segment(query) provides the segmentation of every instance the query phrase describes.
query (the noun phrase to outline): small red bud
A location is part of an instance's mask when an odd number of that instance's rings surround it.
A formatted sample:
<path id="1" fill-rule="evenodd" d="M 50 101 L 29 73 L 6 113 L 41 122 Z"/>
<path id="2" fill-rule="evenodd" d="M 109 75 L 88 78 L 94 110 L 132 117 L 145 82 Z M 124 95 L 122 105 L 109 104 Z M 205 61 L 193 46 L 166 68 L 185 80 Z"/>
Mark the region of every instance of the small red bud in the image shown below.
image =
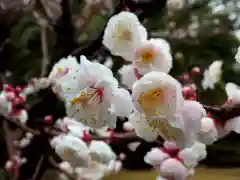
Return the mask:
<path id="1" fill-rule="evenodd" d="M 15 89 L 15 92 L 18 94 L 22 92 L 22 88 L 19 86 L 18 85 Z"/>
<path id="2" fill-rule="evenodd" d="M 14 92 L 7 92 L 7 96 L 8 100 L 13 100 L 16 96 Z"/>
<path id="3" fill-rule="evenodd" d="M 22 96 L 18 96 L 19 100 L 20 105 L 21 104 L 24 104 L 26 100 L 26 98 Z"/>
<path id="4" fill-rule="evenodd" d="M 224 102 L 226 103 L 223 104 L 232 104 L 232 100 L 230 99 Z"/>
<path id="5" fill-rule="evenodd" d="M 188 73 L 183 73 L 179 78 L 180 81 L 185 82 L 190 80 L 190 77 Z"/>
<path id="6" fill-rule="evenodd" d="M 51 115 L 48 115 L 44 117 L 44 121 L 48 123 L 52 123 L 52 122 L 53 119 Z"/>
<path id="7" fill-rule="evenodd" d="M 199 67 L 195 67 L 193 68 L 192 68 L 191 72 L 190 72 L 192 76 L 199 76 L 201 73 L 201 71 Z"/>
<path id="8" fill-rule="evenodd" d="M 193 90 L 191 87 L 186 86 L 182 88 L 182 92 L 184 96 L 188 95 L 193 94 L 194 91 Z"/>
<path id="9" fill-rule="evenodd" d="M 13 89 L 12 85 L 8 84 L 6 84 L 3 86 L 3 90 L 7 92 L 9 92 L 13 91 Z"/>
<path id="10" fill-rule="evenodd" d="M 197 99 L 197 97 L 196 96 L 192 96 L 188 99 L 191 100 L 196 101 Z"/>
<path id="11" fill-rule="evenodd" d="M 15 106 L 19 104 L 20 104 L 21 100 L 17 97 L 15 98 L 14 98 L 12 102 L 13 106 Z"/>
<path id="12" fill-rule="evenodd" d="M 209 113 L 208 111 L 207 116 L 211 118 L 213 117 L 210 111 Z"/>

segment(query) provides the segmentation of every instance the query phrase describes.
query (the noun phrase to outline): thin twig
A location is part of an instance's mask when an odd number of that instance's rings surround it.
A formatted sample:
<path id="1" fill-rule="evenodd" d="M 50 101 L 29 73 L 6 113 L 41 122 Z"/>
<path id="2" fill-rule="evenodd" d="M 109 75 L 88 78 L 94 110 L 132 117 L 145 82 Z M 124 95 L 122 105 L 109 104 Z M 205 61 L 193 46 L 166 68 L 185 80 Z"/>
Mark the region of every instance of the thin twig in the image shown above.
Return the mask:
<path id="1" fill-rule="evenodd" d="M 8 154 L 10 160 L 13 158 L 14 150 L 11 142 L 13 141 L 11 140 L 9 131 L 7 122 L 5 121 L 3 121 L 3 123 L 5 134 L 5 139 L 7 144 L 7 148 Z"/>
<path id="2" fill-rule="evenodd" d="M 4 119 L 4 120 L 14 124 L 20 129 L 25 132 L 29 132 L 33 134 L 34 135 L 40 135 L 40 132 L 31 128 L 29 128 L 26 126 L 22 124 L 16 120 L 5 118 Z"/>
<path id="3" fill-rule="evenodd" d="M 36 167 L 33 177 L 32 176 L 31 180 L 36 180 L 38 176 L 41 169 L 42 164 L 45 157 L 46 156 L 41 156 Z"/>
<path id="4" fill-rule="evenodd" d="M 49 59 L 48 49 L 47 36 L 47 27 L 45 23 L 46 22 L 44 22 L 40 24 L 41 30 L 41 40 L 42 56 L 42 60 L 41 75 L 42 77 L 46 75 L 48 68 L 49 62 L 50 64 Z"/>
<path id="5" fill-rule="evenodd" d="M 7 146 L 8 158 L 10 161 L 14 159 L 14 153 L 15 155 L 14 149 L 13 142 L 10 136 L 8 125 L 6 121 L 3 121 L 3 127 L 5 128 L 3 128 L 5 132 L 4 131 L 5 135 L 5 139 Z M 17 167 L 15 170 L 14 168 L 13 177 L 12 179 L 15 180 L 18 178 L 19 172 L 18 173 L 19 169 Z"/>

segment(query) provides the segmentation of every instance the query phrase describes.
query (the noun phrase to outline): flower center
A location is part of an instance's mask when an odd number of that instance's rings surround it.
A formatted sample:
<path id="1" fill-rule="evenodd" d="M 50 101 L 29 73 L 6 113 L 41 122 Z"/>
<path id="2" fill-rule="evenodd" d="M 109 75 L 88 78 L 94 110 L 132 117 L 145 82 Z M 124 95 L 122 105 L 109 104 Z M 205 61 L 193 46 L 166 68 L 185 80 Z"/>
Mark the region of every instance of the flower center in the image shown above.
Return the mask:
<path id="1" fill-rule="evenodd" d="M 58 68 L 57 72 L 58 70 L 58 74 L 59 73 L 64 75 L 68 73 L 70 70 L 70 68 Z"/>
<path id="2" fill-rule="evenodd" d="M 96 161 L 92 160 L 92 161 L 91 165 L 92 163 L 92 168 L 95 169 L 98 167 L 99 163 Z"/>
<path id="3" fill-rule="evenodd" d="M 72 105 L 75 105 L 80 104 L 84 107 L 89 107 L 91 105 L 95 105 L 100 104 L 100 103 L 102 99 L 103 93 L 103 89 L 101 88 L 96 88 L 90 87 L 92 88 L 87 88 L 80 92 L 79 96 L 75 98 L 71 101 Z"/>
<path id="4" fill-rule="evenodd" d="M 138 102 L 141 108 L 147 116 L 155 116 L 161 113 L 160 112 L 159 106 L 161 106 L 164 102 L 164 90 L 161 88 L 154 88 L 148 91 L 149 92 L 143 93 L 141 94 L 138 100 Z"/>
<path id="5" fill-rule="evenodd" d="M 130 41 L 132 38 L 132 33 L 128 30 L 124 30 L 121 35 L 121 39 L 122 39 L 126 41 Z"/>
<path id="6" fill-rule="evenodd" d="M 118 36 L 120 40 L 129 41 L 133 40 L 132 39 L 132 32 L 126 27 L 124 27 L 121 23 L 123 22 L 119 22 L 116 26 L 116 31 L 119 36 Z"/>
<path id="7" fill-rule="evenodd" d="M 141 62 L 145 64 L 150 63 L 154 62 L 153 61 L 153 53 L 150 51 L 146 51 L 142 53 L 141 58 Z"/>
<path id="8" fill-rule="evenodd" d="M 64 148 L 64 154 L 67 155 L 73 155 L 74 152 L 73 151 L 71 148 L 67 147 L 68 148 Z"/>

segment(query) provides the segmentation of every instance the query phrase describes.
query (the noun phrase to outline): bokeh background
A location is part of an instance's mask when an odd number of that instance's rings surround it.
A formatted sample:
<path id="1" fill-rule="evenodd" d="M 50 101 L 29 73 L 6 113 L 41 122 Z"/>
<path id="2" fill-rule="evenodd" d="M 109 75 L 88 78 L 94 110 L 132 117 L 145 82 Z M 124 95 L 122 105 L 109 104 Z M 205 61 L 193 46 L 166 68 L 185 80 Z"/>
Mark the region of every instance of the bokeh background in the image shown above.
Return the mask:
<path id="1" fill-rule="evenodd" d="M 216 60 L 223 60 L 224 64 L 221 82 L 220 81 L 214 90 L 203 91 L 199 83 L 198 97 L 201 103 L 215 105 L 221 104 L 227 99 L 223 84 L 230 81 L 240 85 L 240 64 L 237 64 L 234 57 L 240 44 L 238 32 L 240 24 L 240 0 L 168 0 L 168 3 L 164 0 L 127 0 L 123 1 L 117 0 L 25 0 L 0 0 L 0 73 L 5 75 L 10 83 L 17 84 L 23 84 L 32 77 L 36 77 L 48 74 L 53 64 L 61 58 L 71 54 L 78 57 L 82 54 L 85 55 L 91 60 L 96 60 L 104 64 L 110 63 L 115 76 L 119 78 L 118 70 L 125 64 L 124 60 L 118 57 L 113 57 L 102 45 L 101 41 L 104 28 L 109 17 L 113 14 L 127 7 L 132 11 L 139 15 L 139 18 L 148 30 L 150 37 L 156 38 L 160 37 L 165 39 L 170 43 L 174 60 L 172 69 L 170 73 L 173 77 L 178 77 L 187 72 L 193 67 L 198 66 L 203 70 Z M 201 164 L 205 166 L 224 167 L 240 167 L 240 136 L 233 133 L 225 138 L 208 147 L 208 157 Z M 142 160 L 143 155 L 155 144 L 146 143 L 142 144 L 137 148 L 136 152 L 132 152 L 124 142 L 120 142 L 111 145 L 117 151 L 124 151 L 128 156 L 124 163 L 126 169 L 139 169 L 150 168 Z M 41 94 L 42 100 L 30 111 L 30 116 L 42 116 L 47 113 L 54 113 L 55 118 L 65 115 L 60 102 L 53 98 L 43 93 Z M 4 159 L 4 150 L 0 147 L 0 156 Z M 121 121 L 116 131 L 121 131 Z M 35 144 L 35 149 L 39 145 Z M 32 102 L 36 101 L 34 97 Z"/>

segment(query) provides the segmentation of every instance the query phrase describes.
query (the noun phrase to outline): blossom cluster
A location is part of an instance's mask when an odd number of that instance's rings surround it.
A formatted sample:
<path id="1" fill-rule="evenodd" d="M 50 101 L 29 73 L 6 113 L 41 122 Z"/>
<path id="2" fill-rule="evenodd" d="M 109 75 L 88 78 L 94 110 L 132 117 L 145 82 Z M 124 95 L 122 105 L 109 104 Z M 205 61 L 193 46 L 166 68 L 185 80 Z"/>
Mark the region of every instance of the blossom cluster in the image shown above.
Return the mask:
<path id="1" fill-rule="evenodd" d="M 107 24 L 103 38 L 103 45 L 115 56 L 119 56 L 126 60 L 127 65 L 123 65 L 119 72 L 121 76 L 120 82 L 115 78 L 111 69 L 93 60 L 89 60 L 84 55 L 80 55 L 80 63 L 76 57 L 70 56 L 60 59 L 53 67 L 48 77 L 35 79 L 30 82 L 26 87 L 13 87 L 9 85 L 4 87 L 0 96 L 0 113 L 6 118 L 25 124 L 28 119 L 27 109 L 21 108 L 17 105 L 26 103 L 27 96 L 42 89 L 51 87 L 56 96 L 64 102 L 66 110 L 67 117 L 57 120 L 53 126 L 60 131 L 49 138 L 49 143 L 63 162 L 58 167 L 74 178 L 79 179 L 99 180 L 105 175 L 118 172 L 122 167 L 121 159 L 113 152 L 108 143 L 115 134 L 113 130 L 116 126 L 117 117 L 129 118 L 124 126 L 127 131 L 135 132 L 137 136 L 148 142 L 155 141 L 160 137 L 165 141 L 163 147 L 157 147 L 147 152 L 144 158 L 145 162 L 153 166 L 159 173 L 158 180 L 185 180 L 187 176 L 192 174 L 199 161 L 206 157 L 206 146 L 215 142 L 232 131 L 240 133 L 240 118 L 236 117 L 222 124 L 216 121 L 212 115 L 205 110 L 203 106 L 197 99 L 197 87 L 186 73 L 178 80 L 168 74 L 172 68 L 173 60 L 170 46 L 166 40 L 159 38 L 155 39 L 149 38 L 146 28 L 142 25 L 135 14 L 124 11 L 111 17 Z M 214 89 L 221 76 L 222 61 L 215 61 L 204 73 L 202 84 L 203 89 Z M 227 104 L 240 104 L 240 88 L 231 82 L 226 85 L 226 91 L 229 97 Z M 28 146 L 32 137 L 20 140 L 21 146 Z M 196 67 L 191 71 L 192 76 L 199 75 L 200 69 Z M 101 140 L 93 140 L 92 134 L 99 136 Z M 46 116 L 44 120 L 53 122 L 51 116 Z M 70 178 L 62 173 L 59 178 L 64 179 Z M 240 61 L 238 52 L 236 59 Z"/>

